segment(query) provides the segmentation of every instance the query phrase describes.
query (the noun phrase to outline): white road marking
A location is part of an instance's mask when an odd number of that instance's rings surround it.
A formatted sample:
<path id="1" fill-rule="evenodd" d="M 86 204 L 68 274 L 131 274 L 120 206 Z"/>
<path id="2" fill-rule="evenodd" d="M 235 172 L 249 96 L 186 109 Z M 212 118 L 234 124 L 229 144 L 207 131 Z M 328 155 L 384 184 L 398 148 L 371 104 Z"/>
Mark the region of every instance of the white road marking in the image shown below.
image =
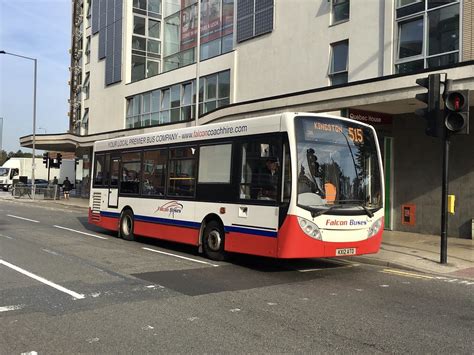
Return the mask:
<path id="1" fill-rule="evenodd" d="M 216 267 L 220 266 L 219 265 L 210 263 L 208 262 L 190 258 L 174 254 L 156 250 L 154 249 L 143 247 L 142 249 L 162 254 L 179 258 L 195 262 L 210 265 Z"/>
<path id="2" fill-rule="evenodd" d="M 0 237 L 3 237 L 8 239 L 12 239 L 14 238 L 1 234 L 0 233 Z"/>
<path id="3" fill-rule="evenodd" d="M 42 249 L 44 252 L 57 256 L 59 255 L 58 253 L 47 249 Z"/>
<path id="4" fill-rule="evenodd" d="M 36 223 L 40 223 L 39 221 L 35 220 L 22 217 L 14 215 L 7 214 L 7 216 L 14 218 L 15 218 L 28 221 Z"/>
<path id="5" fill-rule="evenodd" d="M 474 282 L 470 282 L 465 280 L 458 282 L 461 284 L 471 285 L 474 285 Z"/>
<path id="6" fill-rule="evenodd" d="M 56 228 L 57 228 L 70 231 L 77 233 L 94 237 L 99 239 L 103 239 L 105 240 L 109 238 L 103 237 L 89 233 L 84 232 L 72 229 L 69 228 L 56 225 L 53 226 Z"/>
<path id="7" fill-rule="evenodd" d="M 298 272 L 309 272 L 316 271 L 325 270 L 321 268 L 315 268 L 313 269 L 297 269 Z"/>
<path id="8" fill-rule="evenodd" d="M 241 309 L 239 308 L 233 308 L 235 309 L 230 309 L 230 312 L 234 312 L 233 313 L 241 311 Z"/>
<path id="9" fill-rule="evenodd" d="M 67 294 L 71 295 L 74 299 L 82 299 L 86 297 L 82 294 L 80 294 L 65 288 L 44 278 L 34 274 L 30 272 L 12 264 L 0 259 L 0 264 L 2 264 L 14 270 L 34 279 L 47 285 Z"/>
<path id="10" fill-rule="evenodd" d="M 39 354 L 35 351 L 28 351 L 30 352 L 24 352 L 20 354 L 22 355 L 35 355 Z"/>
<path id="11" fill-rule="evenodd" d="M 15 305 L 11 306 L 6 306 L 0 307 L 0 312 L 5 312 L 9 311 L 22 309 L 25 305 Z"/>

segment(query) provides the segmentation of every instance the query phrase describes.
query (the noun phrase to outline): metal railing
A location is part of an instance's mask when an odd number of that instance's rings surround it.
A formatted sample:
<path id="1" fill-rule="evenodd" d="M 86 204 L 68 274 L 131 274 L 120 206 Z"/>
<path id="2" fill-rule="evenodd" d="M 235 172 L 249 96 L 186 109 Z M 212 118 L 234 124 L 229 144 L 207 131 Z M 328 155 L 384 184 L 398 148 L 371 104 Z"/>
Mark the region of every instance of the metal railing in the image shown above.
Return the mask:
<path id="1" fill-rule="evenodd" d="M 35 199 L 54 200 L 60 200 L 60 187 L 57 185 L 49 185 L 45 186 L 39 185 L 35 185 Z M 28 185 L 19 183 L 12 188 L 12 196 L 15 198 L 26 198 L 33 199 L 33 189 L 32 185 Z"/>

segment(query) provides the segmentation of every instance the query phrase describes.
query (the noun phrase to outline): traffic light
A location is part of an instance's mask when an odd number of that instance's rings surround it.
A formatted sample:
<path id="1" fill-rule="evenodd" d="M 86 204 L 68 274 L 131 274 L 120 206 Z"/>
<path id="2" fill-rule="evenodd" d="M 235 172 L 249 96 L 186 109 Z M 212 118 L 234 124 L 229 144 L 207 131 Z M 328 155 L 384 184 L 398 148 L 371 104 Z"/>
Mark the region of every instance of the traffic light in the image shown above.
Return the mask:
<path id="1" fill-rule="evenodd" d="M 62 160 L 62 155 L 61 153 L 57 153 L 56 160 L 56 166 L 59 168 L 61 166 Z"/>
<path id="2" fill-rule="evenodd" d="M 431 74 L 426 78 L 420 78 L 416 80 L 417 84 L 424 87 L 429 90 L 426 93 L 416 94 L 415 98 L 420 101 L 424 102 L 427 106 L 426 108 L 417 110 L 414 113 L 426 119 L 426 129 L 425 131 L 428 136 L 437 137 L 442 137 L 444 130 L 444 123 L 440 108 L 441 99 L 440 90 L 440 74 Z"/>
<path id="3" fill-rule="evenodd" d="M 455 91 L 449 91 L 445 96 L 445 111 L 444 122 L 447 129 L 449 133 L 456 134 L 469 134 L 469 90 L 459 90 Z"/>
<path id="4" fill-rule="evenodd" d="M 49 154 L 50 153 L 46 152 L 44 153 L 43 154 L 43 164 L 45 164 L 45 167 L 48 167 L 49 159 Z"/>

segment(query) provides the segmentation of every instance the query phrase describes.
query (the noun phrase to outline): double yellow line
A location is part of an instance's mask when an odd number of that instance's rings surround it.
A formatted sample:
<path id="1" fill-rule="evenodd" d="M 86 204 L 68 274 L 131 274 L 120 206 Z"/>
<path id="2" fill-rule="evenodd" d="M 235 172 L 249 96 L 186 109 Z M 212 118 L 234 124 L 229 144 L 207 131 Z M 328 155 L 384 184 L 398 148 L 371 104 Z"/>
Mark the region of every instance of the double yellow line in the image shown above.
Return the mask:
<path id="1" fill-rule="evenodd" d="M 390 269 L 383 269 L 385 270 L 381 271 L 383 273 L 401 276 L 413 278 L 422 279 L 435 279 L 435 277 L 431 276 L 414 273 L 401 271 L 400 270 Z"/>

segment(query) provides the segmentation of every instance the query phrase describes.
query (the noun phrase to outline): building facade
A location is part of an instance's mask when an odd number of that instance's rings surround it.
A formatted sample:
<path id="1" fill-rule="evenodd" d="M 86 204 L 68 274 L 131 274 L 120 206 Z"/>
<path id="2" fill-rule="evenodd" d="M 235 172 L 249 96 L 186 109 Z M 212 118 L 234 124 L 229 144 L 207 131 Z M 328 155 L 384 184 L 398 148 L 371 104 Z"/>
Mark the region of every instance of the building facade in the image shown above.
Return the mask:
<path id="1" fill-rule="evenodd" d="M 453 79 L 453 88 L 474 90 L 474 2 L 466 0 L 200 0 L 74 0 L 72 7 L 70 130 L 65 134 L 36 136 L 38 148 L 74 151 L 80 159 L 76 179 L 87 197 L 92 144 L 95 140 L 156 130 L 161 130 L 286 111 L 333 112 L 371 123 L 377 128 L 383 153 L 386 182 L 386 228 L 412 232 L 440 234 L 442 151 L 441 140 L 426 136 L 424 119 L 414 115 L 414 110 L 424 106 L 413 97 L 423 89 L 414 82 L 432 73 L 442 73 L 442 78 Z M 449 236 L 471 238 L 474 212 L 474 134 L 452 136 L 450 168 L 450 193 L 457 196 L 456 214 L 450 217 Z M 21 138 L 22 146 L 32 145 L 30 136 Z"/>

